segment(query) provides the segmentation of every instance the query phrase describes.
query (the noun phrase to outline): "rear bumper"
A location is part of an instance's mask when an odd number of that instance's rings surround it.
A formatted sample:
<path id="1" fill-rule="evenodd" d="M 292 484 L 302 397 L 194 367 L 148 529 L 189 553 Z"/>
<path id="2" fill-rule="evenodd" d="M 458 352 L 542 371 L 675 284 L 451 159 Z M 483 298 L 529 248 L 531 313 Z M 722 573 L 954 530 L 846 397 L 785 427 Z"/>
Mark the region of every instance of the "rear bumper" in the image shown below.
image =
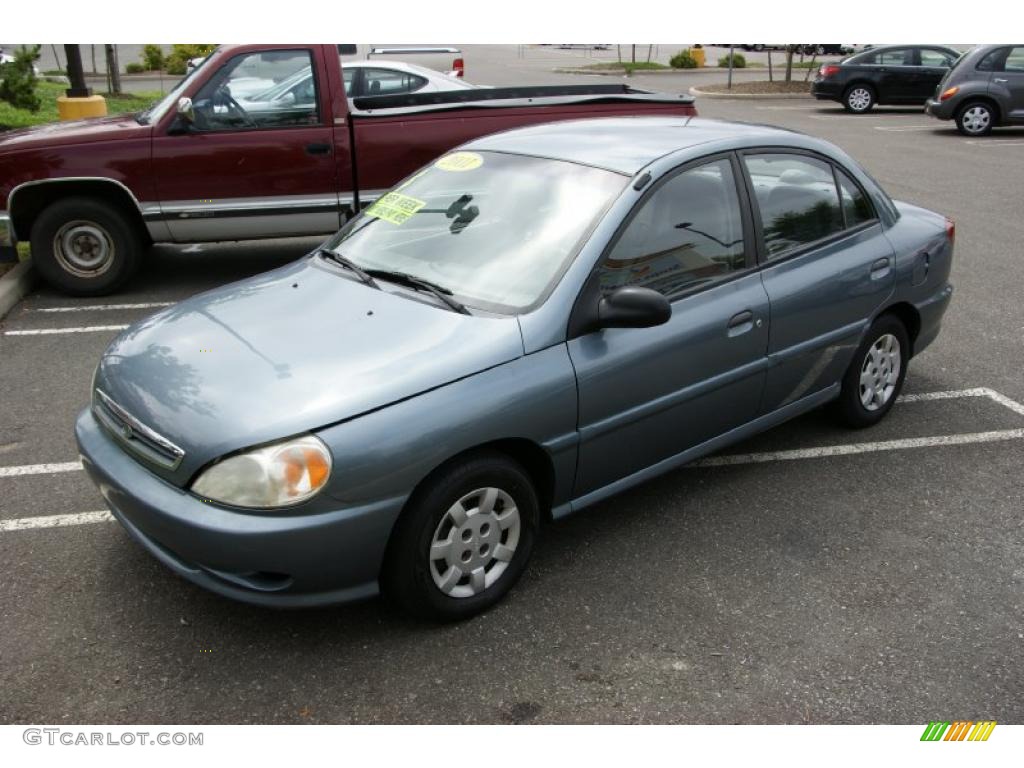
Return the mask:
<path id="1" fill-rule="evenodd" d="M 934 341 L 940 331 L 942 319 L 950 304 L 953 292 L 953 284 L 947 283 L 943 288 L 924 301 L 916 305 L 921 321 L 921 326 L 913 345 L 913 352 L 914 356 L 918 355 Z"/>
<path id="2" fill-rule="evenodd" d="M 0 248 L 9 247 L 13 247 L 16 243 L 14 228 L 9 213 L 5 211 L 0 211 Z"/>
<path id="3" fill-rule="evenodd" d="M 87 408 L 76 421 L 76 436 L 83 464 L 92 481 L 98 486 L 112 512 L 128 533 L 160 562 L 187 580 L 221 595 L 252 604 L 274 607 L 305 607 L 348 602 L 377 595 L 377 579 L 390 532 L 405 499 L 391 499 L 364 506 L 308 515 L 242 512 L 208 503 L 155 476 L 112 441 Z"/>
<path id="4" fill-rule="evenodd" d="M 827 80 L 816 80 L 812 82 L 811 93 L 814 98 L 821 100 L 833 100 L 837 101 L 841 100 L 843 90 L 843 86 L 839 83 Z"/>

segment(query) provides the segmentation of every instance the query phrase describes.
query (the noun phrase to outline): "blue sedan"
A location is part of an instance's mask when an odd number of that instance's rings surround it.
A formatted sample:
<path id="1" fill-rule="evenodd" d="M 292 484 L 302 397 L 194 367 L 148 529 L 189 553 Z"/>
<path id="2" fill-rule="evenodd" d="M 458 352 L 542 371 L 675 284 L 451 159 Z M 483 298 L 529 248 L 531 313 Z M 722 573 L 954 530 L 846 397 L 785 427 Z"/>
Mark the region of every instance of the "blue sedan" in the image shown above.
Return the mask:
<path id="1" fill-rule="evenodd" d="M 414 614 L 442 619 L 466 618 L 496 603 L 522 575 L 544 520 L 557 519 L 826 403 L 850 427 L 870 427 L 894 406 L 911 359 L 935 340 L 952 292 L 953 223 L 939 214 L 892 200 L 854 160 L 829 143 L 785 130 L 707 120 L 651 117 L 580 120 L 528 127 L 478 139 L 434 161 L 376 201 L 315 252 L 286 267 L 188 299 L 129 328 L 114 341 L 96 368 L 91 406 L 77 420 L 77 438 L 86 469 L 127 531 L 161 562 L 188 580 L 226 596 L 266 606 L 312 606 L 385 594 Z"/>

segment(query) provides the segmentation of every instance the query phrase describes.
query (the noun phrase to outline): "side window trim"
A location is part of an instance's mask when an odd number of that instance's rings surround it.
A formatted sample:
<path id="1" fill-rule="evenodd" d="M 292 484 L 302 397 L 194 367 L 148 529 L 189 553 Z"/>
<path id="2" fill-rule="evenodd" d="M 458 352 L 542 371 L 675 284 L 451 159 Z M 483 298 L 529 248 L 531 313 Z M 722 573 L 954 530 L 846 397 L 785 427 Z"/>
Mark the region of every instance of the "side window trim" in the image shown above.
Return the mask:
<path id="1" fill-rule="evenodd" d="M 838 241 L 882 222 L 874 202 L 854 175 L 831 158 L 813 151 L 794 147 L 765 146 L 738 150 L 736 154 L 750 209 L 758 267 L 763 268 L 776 265 Z M 809 157 L 827 163 L 831 169 L 843 222 L 843 230 L 814 241 L 796 246 L 770 259 L 763 237 L 763 224 L 753 187 L 753 183 L 746 166 L 742 160 L 744 156 L 762 154 L 790 154 Z M 842 201 L 842 194 L 837 175 L 837 171 L 842 171 L 864 196 L 873 213 L 873 218 L 853 227 L 846 226 L 846 213 Z"/>
<path id="2" fill-rule="evenodd" d="M 744 267 L 708 284 L 699 285 L 668 297 L 671 304 L 756 271 L 758 266 L 754 243 L 754 227 L 751 218 L 750 202 L 741 174 L 740 161 L 735 151 L 724 151 L 687 161 L 665 173 L 662 177 L 652 184 L 634 205 L 612 236 L 596 261 L 580 295 L 586 291 L 638 213 L 657 191 L 678 175 L 711 163 L 725 160 L 729 161 L 740 212 L 744 246 Z"/>

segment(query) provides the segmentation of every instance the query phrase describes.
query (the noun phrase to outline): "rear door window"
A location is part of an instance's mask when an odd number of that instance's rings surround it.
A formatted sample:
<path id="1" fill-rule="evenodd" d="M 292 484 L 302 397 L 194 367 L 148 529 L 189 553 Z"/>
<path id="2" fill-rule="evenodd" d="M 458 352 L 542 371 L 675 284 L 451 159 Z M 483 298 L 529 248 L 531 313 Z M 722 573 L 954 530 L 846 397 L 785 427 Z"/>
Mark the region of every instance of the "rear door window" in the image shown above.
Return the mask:
<path id="1" fill-rule="evenodd" d="M 844 172 L 836 168 L 836 178 L 838 179 L 845 227 L 852 228 L 873 220 L 877 218 L 870 201 L 866 195 L 856 183 Z"/>
<path id="2" fill-rule="evenodd" d="M 844 229 L 843 214 L 831 164 L 802 154 L 745 154 L 744 161 L 753 186 L 755 198 L 760 215 L 762 236 L 769 260 L 777 259 L 796 249 L 839 233 Z"/>
<path id="3" fill-rule="evenodd" d="M 1009 72 L 1024 72 L 1024 47 L 1015 47 L 1010 50 L 1004 64 L 1004 71 Z"/>

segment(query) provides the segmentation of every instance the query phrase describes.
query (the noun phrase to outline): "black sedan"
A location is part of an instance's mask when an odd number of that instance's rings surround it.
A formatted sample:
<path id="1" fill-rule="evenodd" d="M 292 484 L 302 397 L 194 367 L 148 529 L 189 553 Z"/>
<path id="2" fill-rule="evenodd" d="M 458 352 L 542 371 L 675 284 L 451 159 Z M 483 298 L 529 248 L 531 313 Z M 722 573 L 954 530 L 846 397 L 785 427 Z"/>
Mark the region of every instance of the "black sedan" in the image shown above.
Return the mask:
<path id="1" fill-rule="evenodd" d="M 812 95 L 819 100 L 839 101 L 850 112 L 865 113 L 877 104 L 923 104 L 934 92 L 937 85 L 960 55 L 955 49 L 934 45 L 896 45 L 873 48 L 850 57 L 837 64 L 823 64 L 819 69 L 812 86 Z"/>

